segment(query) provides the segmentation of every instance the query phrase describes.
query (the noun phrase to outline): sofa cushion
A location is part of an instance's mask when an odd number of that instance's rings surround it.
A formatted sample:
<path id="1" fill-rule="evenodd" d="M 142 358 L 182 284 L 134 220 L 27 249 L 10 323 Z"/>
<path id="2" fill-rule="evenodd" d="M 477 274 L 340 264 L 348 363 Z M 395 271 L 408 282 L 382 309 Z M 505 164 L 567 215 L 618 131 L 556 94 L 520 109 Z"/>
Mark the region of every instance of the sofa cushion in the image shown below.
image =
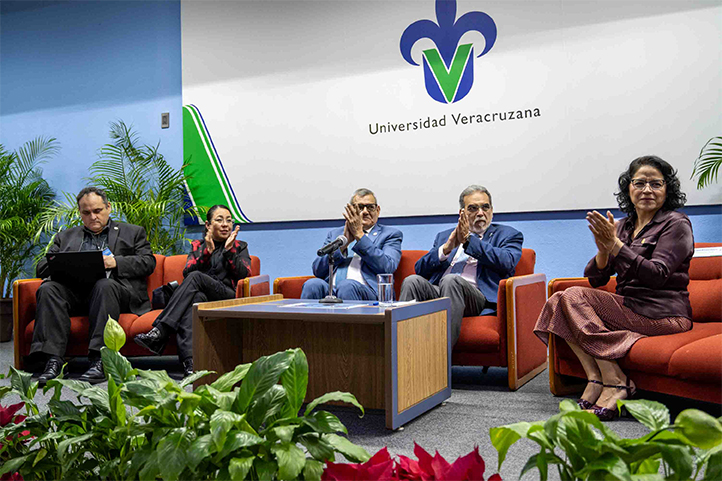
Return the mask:
<path id="1" fill-rule="evenodd" d="M 175 280 L 182 284 L 183 278 L 183 271 L 185 267 L 187 256 L 185 255 L 175 255 L 166 257 L 164 266 L 163 279 L 163 284 L 165 284 Z"/>
<path id="2" fill-rule="evenodd" d="M 672 356 L 670 362 L 669 371 L 670 375 L 684 379 L 692 380 L 707 384 L 716 384 L 719 386 L 722 382 L 722 333 L 704 338 L 688 344 L 677 350 Z"/>
<path id="3" fill-rule="evenodd" d="M 636 342 L 628 354 L 619 364 L 624 368 L 644 372 L 669 375 L 669 367 L 672 356 L 681 348 L 702 339 L 722 333 L 722 323 L 694 323 L 692 329 L 687 332 L 669 335 L 655 336 L 643 338 Z"/>
<path id="4" fill-rule="evenodd" d="M 89 320 L 87 316 L 72 316 L 70 319 L 71 323 L 70 330 L 70 335 L 68 341 L 68 345 L 72 344 L 83 343 L 87 345 L 89 341 Z M 121 313 L 118 320 L 126 335 L 128 339 L 131 327 L 138 316 L 131 313 Z M 32 342 L 35 320 L 33 320 L 25 328 L 25 341 L 29 346 Z"/>
<path id="5" fill-rule="evenodd" d="M 136 319 L 130 327 L 128 331 L 131 338 L 137 335 L 142 333 L 146 333 L 151 330 L 153 323 L 158 316 L 162 311 L 161 309 L 157 309 L 144 314 Z"/>
<path id="6" fill-rule="evenodd" d="M 711 280 L 696 280 L 690 281 L 688 288 L 690 295 L 690 300 L 693 310 L 693 322 L 722 322 L 722 279 L 713 279 Z"/>
<path id="7" fill-rule="evenodd" d="M 460 336 L 458 341 L 454 348 L 454 352 L 498 352 L 500 348 L 500 323 L 497 316 L 476 316 L 474 317 L 465 317 L 462 322 Z"/>

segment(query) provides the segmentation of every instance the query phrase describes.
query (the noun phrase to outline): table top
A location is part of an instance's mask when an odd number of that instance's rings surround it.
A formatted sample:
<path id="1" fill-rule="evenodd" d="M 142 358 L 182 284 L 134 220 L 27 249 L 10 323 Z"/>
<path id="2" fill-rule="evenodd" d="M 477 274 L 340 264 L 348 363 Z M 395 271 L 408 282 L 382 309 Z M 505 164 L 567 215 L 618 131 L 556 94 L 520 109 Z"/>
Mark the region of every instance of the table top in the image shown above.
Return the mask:
<path id="1" fill-rule="evenodd" d="M 312 320 L 321 321 L 343 318 L 351 322 L 385 323 L 387 312 L 417 306 L 422 303 L 399 303 L 395 306 L 379 306 L 377 301 L 347 301 L 337 304 L 321 304 L 316 300 L 282 299 L 283 300 L 210 309 L 203 309 L 201 304 L 198 310 L 199 315 L 206 318 L 249 318 L 262 319 L 266 318 Z"/>

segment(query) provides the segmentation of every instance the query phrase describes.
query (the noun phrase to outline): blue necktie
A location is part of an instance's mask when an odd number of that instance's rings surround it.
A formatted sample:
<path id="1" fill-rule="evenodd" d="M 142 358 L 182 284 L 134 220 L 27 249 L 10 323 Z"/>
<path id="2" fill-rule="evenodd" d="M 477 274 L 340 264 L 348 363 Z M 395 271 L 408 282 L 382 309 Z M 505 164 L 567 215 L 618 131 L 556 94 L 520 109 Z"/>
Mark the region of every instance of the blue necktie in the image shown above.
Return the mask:
<path id="1" fill-rule="evenodd" d="M 343 280 L 347 279 L 348 267 L 350 266 L 350 262 L 349 262 L 343 266 L 338 267 L 335 274 L 334 283 L 336 285 Z M 347 251 L 347 255 L 351 253 L 351 260 L 355 254 L 351 249 L 355 244 L 355 240 L 346 247 Z"/>

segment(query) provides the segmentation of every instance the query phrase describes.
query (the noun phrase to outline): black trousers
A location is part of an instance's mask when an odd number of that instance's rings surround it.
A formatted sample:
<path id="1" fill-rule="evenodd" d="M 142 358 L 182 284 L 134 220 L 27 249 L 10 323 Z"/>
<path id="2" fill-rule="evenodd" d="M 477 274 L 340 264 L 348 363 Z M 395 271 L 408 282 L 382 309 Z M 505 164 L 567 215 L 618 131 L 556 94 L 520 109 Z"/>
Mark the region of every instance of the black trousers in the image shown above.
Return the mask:
<path id="1" fill-rule="evenodd" d="M 177 336 L 178 356 L 181 361 L 192 357 L 192 307 L 195 303 L 235 298 L 235 291 L 226 285 L 205 273 L 198 271 L 192 271 L 173 294 L 168 304 L 154 322 L 153 326 L 161 325 L 167 330 L 175 331 Z"/>
<path id="2" fill-rule="evenodd" d="M 37 304 L 36 319 L 30 353 L 42 353 L 61 357 L 65 355 L 71 328 L 70 316 L 87 314 L 89 318 L 89 351 L 96 353 L 104 346 L 103 333 L 109 316 L 117 321 L 121 312 L 128 312 L 132 292 L 117 280 L 106 278 L 96 282 L 88 294 L 51 280 L 44 281 L 39 288 L 36 295 Z"/>
<path id="3" fill-rule="evenodd" d="M 419 301 L 425 301 L 443 297 L 449 297 L 451 301 L 451 347 L 455 345 L 460 335 L 462 321 L 464 316 L 478 316 L 485 306 L 487 301 L 483 294 L 478 289 L 458 275 L 447 275 L 442 277 L 439 286 L 432 285 L 429 281 L 418 275 L 410 275 L 403 281 L 399 301 L 409 301 L 415 299 Z"/>

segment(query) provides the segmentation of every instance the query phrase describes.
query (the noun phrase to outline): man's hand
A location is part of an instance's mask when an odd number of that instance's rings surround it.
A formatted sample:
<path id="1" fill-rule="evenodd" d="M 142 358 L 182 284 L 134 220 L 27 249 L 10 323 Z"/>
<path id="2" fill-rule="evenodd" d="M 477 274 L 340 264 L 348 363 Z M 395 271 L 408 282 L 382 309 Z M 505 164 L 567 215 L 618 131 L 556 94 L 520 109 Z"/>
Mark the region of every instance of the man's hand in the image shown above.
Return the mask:
<path id="1" fill-rule="evenodd" d="M 236 226 L 225 242 L 225 250 L 228 251 L 233 247 L 238 233 L 240 231 L 240 227 Z"/>
<path id="2" fill-rule="evenodd" d="M 105 256 L 104 254 L 103 258 L 105 269 L 112 269 L 117 267 L 117 263 L 115 258 L 113 257 L 115 256 Z"/>
<path id="3" fill-rule="evenodd" d="M 215 250 L 215 246 L 212 235 L 211 235 L 210 231 L 207 231 L 205 237 L 205 244 L 206 250 L 210 255 Z"/>
<path id="4" fill-rule="evenodd" d="M 468 221 L 462 212 L 461 212 L 456 228 L 452 231 L 443 247 L 443 251 L 444 255 L 448 256 L 452 250 L 464 243 L 468 235 L 469 229 Z"/>
<path id="5" fill-rule="evenodd" d="M 359 240 L 364 234 L 361 214 L 352 204 L 346 204 L 343 215 L 346 221 L 346 228 L 351 237 L 348 237 L 349 242 L 353 240 Z"/>

